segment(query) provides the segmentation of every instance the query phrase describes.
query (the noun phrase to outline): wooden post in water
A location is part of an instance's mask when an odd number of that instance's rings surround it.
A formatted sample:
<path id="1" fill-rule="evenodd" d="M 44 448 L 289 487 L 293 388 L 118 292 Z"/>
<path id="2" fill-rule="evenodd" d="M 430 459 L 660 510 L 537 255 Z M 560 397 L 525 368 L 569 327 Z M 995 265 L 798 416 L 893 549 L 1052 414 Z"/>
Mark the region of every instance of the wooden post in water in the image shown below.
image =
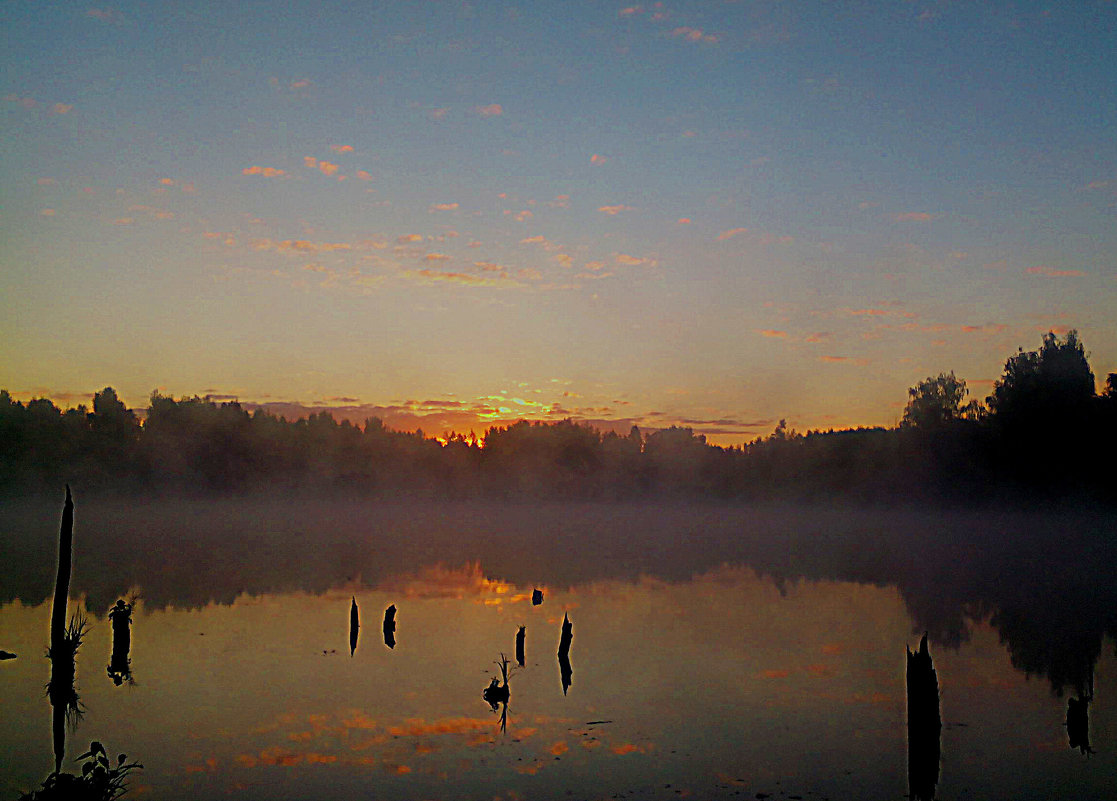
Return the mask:
<path id="1" fill-rule="evenodd" d="M 69 587 L 72 563 L 73 515 L 74 506 L 68 484 L 60 529 L 58 567 L 52 612 L 50 637 L 51 679 L 48 692 L 52 706 L 52 726 L 55 773 L 60 772 L 65 750 L 65 724 L 67 701 L 74 693 L 74 660 L 71 645 L 66 638 L 66 621 Z"/>
<path id="2" fill-rule="evenodd" d="M 74 506 L 70 489 L 66 484 L 66 498 L 62 517 L 59 542 L 58 566 L 54 598 L 52 610 L 50 635 L 52 649 L 59 649 L 65 638 L 68 595 L 72 562 L 73 520 Z"/>

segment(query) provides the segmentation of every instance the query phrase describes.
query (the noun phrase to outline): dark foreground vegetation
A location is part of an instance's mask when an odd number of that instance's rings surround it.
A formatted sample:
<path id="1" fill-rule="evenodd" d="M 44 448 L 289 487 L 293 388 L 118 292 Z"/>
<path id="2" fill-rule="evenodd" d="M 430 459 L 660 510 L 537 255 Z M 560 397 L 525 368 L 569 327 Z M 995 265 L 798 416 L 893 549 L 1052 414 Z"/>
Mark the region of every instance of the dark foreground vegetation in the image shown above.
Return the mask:
<path id="1" fill-rule="evenodd" d="M 985 403 L 967 399 L 966 383 L 949 372 L 913 386 L 899 427 L 798 433 L 781 422 L 772 434 L 740 447 L 715 447 L 688 428 L 672 427 L 643 435 L 635 426 L 626 437 L 569 421 L 553 423 L 525 422 L 489 429 L 480 441 L 460 435 L 440 439 L 386 429 L 376 417 L 359 427 L 322 413 L 294 421 L 202 397 L 174 399 L 154 392 L 142 421 L 108 387 L 94 396 L 92 411 L 83 406 L 63 411 L 46 398 L 19 403 L 0 390 L 0 495 L 51 491 L 66 481 L 89 491 L 204 494 L 302 492 L 454 498 L 500 498 L 619 499 L 645 496 L 726 499 L 842 500 L 873 503 L 1084 500 L 1112 503 L 1117 497 L 1112 475 L 1117 447 L 1117 374 L 1109 374 L 1103 394 L 1098 395 L 1085 350 L 1074 331 L 1062 338 L 1047 333 L 1039 350 L 1013 354 Z"/>

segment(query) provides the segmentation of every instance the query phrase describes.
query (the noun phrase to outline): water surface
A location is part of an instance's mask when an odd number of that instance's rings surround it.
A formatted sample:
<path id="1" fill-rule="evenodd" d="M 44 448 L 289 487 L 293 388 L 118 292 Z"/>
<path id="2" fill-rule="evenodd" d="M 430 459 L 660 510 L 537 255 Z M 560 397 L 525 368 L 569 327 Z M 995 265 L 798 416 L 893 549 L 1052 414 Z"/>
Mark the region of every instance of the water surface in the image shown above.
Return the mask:
<path id="1" fill-rule="evenodd" d="M 941 691 L 941 757 L 933 790 L 935 798 L 1104 798 L 1117 782 L 1117 718 L 1112 575 L 1108 519 L 686 508 L 647 510 L 624 507 L 381 509 L 339 506 L 330 512 L 253 505 L 128 508 L 78 503 L 73 594 L 94 625 L 78 656 L 78 686 L 86 713 L 69 736 L 68 763 L 95 738 L 145 764 L 130 784 L 137 798 L 347 798 L 359 793 L 406 798 L 755 798 L 903 798 L 910 790 L 904 654 L 927 629 Z M 0 647 L 20 656 L 0 664 L 1 792 L 32 789 L 52 766 L 46 644 L 56 517 L 22 510 L 3 517 L 3 576 Z M 143 593 L 132 616 L 129 680 L 117 686 L 108 674 L 113 640 L 108 608 L 131 590 Z M 508 709 L 492 709 L 482 697 L 503 655 L 513 660 L 518 627 L 525 626 L 525 665 L 510 672 Z M 1088 699 L 1090 754 L 1071 746 L 1065 724 L 1069 699 Z M 573 624 L 570 687 L 564 692 L 557 651 L 564 614 Z M 381 622 L 388 606 L 397 606 L 394 648 L 386 647 Z M 356 649 L 350 657 L 350 613 L 355 598 L 361 616 Z M 530 602 L 535 587 L 545 591 L 541 606 Z"/>

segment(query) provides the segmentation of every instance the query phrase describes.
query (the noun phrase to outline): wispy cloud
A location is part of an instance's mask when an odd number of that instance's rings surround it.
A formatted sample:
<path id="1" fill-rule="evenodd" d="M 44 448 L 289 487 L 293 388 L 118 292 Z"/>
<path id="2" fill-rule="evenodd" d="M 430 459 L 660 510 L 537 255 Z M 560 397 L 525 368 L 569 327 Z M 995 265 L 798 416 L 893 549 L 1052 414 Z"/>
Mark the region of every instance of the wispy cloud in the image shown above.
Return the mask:
<path id="1" fill-rule="evenodd" d="M 679 37 L 691 42 L 698 42 L 715 43 L 719 41 L 719 36 L 714 34 L 706 34 L 700 29 L 687 26 L 683 26 L 675 28 L 671 32 L 671 36 L 675 37 Z"/>
<path id="2" fill-rule="evenodd" d="M 271 167 L 263 167 L 255 165 L 242 170 L 242 174 L 247 176 L 258 175 L 267 178 L 284 176 L 286 174 L 285 170 Z"/>
<path id="3" fill-rule="evenodd" d="M 501 104 L 495 103 L 483 106 L 477 106 L 473 109 L 475 113 L 484 118 L 503 115 L 504 110 Z"/>
<path id="4" fill-rule="evenodd" d="M 105 22 L 120 22 L 122 18 L 120 12 L 110 8 L 91 8 L 86 11 L 85 16 Z"/>
<path id="5" fill-rule="evenodd" d="M 67 114 L 74 108 L 72 104 L 66 104 L 59 102 L 53 105 L 51 109 L 51 113 L 58 114 Z"/>
<path id="6" fill-rule="evenodd" d="M 332 144 L 329 149 L 334 152 L 340 155 L 348 153 L 354 152 L 354 147 L 347 144 Z"/>
<path id="7" fill-rule="evenodd" d="M 405 276 L 419 279 L 424 283 L 446 283 L 474 287 L 483 287 L 506 288 L 522 286 L 519 282 L 503 277 L 480 276 L 459 272 L 443 272 L 435 270 L 423 269 L 423 270 L 404 272 Z"/>
<path id="8" fill-rule="evenodd" d="M 730 239 L 740 234 L 747 232 L 749 228 L 741 227 L 737 227 L 722 232 L 715 238 L 719 241 L 722 241 Z"/>
<path id="9" fill-rule="evenodd" d="M 397 243 L 401 244 L 416 243 L 421 242 L 423 239 L 422 235 L 416 234 L 408 234 L 397 237 Z"/>
<path id="10" fill-rule="evenodd" d="M 448 261 L 451 257 L 446 254 L 435 252 L 426 254 L 423 258 L 426 262 L 435 262 Z"/>
<path id="11" fill-rule="evenodd" d="M 844 363 L 862 366 L 869 364 L 867 359 L 842 356 L 825 355 L 818 357 L 820 361 L 828 363 Z"/>
<path id="12" fill-rule="evenodd" d="M 994 324 L 993 323 L 980 325 L 962 325 L 960 330 L 964 333 L 1001 333 L 1007 330 L 1008 326 L 1004 324 Z"/>
<path id="13" fill-rule="evenodd" d="M 439 203 L 431 204 L 428 210 L 431 212 L 440 211 L 448 211 L 457 210 L 459 207 L 459 203 L 455 202 L 451 202 L 449 203 Z"/>
<path id="14" fill-rule="evenodd" d="M 782 330 L 766 329 L 760 329 L 759 332 L 763 337 L 772 338 L 787 338 L 788 336 L 787 332 Z"/>
<path id="15" fill-rule="evenodd" d="M 622 204 L 618 204 L 616 205 L 608 205 L 599 207 L 597 211 L 613 216 L 625 211 L 633 210 L 633 207 Z"/>
<path id="16" fill-rule="evenodd" d="M 896 222 L 928 222 L 934 219 L 934 215 L 924 212 L 906 212 L 892 215 L 892 219 Z"/>
<path id="17" fill-rule="evenodd" d="M 593 153 L 590 160 L 591 164 L 600 165 L 605 163 L 609 160 L 606 156 L 595 153 Z"/>
<path id="18" fill-rule="evenodd" d="M 1041 265 L 1026 268 L 1025 273 L 1035 275 L 1039 275 L 1050 278 L 1069 277 L 1083 277 L 1088 274 L 1080 270 L 1072 269 L 1059 269 Z"/>
<path id="19" fill-rule="evenodd" d="M 277 241 L 269 239 L 261 239 L 253 242 L 253 249 L 262 251 L 271 250 L 282 252 L 311 253 L 342 251 L 354 250 L 354 245 L 349 243 L 323 242 L 317 242 L 306 240 L 287 240 Z"/>
<path id="20" fill-rule="evenodd" d="M 317 169 L 325 175 L 332 176 L 336 174 L 339 169 L 339 165 L 323 160 L 319 160 L 312 156 L 305 156 L 304 163 L 308 168 Z"/>
<path id="21" fill-rule="evenodd" d="M 649 258 L 644 258 L 622 253 L 618 253 L 615 257 L 615 262 L 620 265 L 629 266 L 654 266 L 656 260 Z"/>
<path id="22" fill-rule="evenodd" d="M 32 109 L 38 106 L 38 102 L 30 97 L 22 97 L 17 94 L 11 93 L 4 96 L 4 100 L 6 101 L 15 103 L 27 109 Z"/>

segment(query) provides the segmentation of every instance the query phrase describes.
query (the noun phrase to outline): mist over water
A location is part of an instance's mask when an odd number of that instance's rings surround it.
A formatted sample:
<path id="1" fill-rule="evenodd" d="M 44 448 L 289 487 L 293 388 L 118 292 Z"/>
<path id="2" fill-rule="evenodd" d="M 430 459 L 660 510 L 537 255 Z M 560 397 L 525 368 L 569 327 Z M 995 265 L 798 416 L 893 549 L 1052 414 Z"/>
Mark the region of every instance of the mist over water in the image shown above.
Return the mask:
<path id="1" fill-rule="evenodd" d="M 78 505 L 71 596 L 93 621 L 76 673 L 86 714 L 71 739 L 103 738 L 141 757 L 146 769 L 133 780 L 165 799 L 232 791 L 235 797 L 264 797 L 281 785 L 318 797 L 343 797 L 365 782 L 401 797 L 479 798 L 513 791 L 528 796 L 598 797 L 603 774 L 611 792 L 670 798 L 681 788 L 700 798 L 785 792 L 810 797 L 900 797 L 913 775 L 937 783 L 936 798 L 956 797 L 967 788 L 981 797 L 1049 797 L 1052 788 L 1098 799 L 1117 776 L 1117 709 L 1111 699 L 1117 626 L 1110 513 L 912 511 L 704 504 L 545 504 L 330 502 L 244 498 L 217 502 L 89 500 Z M 0 738 L 15 759 L 2 778 L 7 789 L 28 790 L 50 766 L 42 652 L 57 545 L 55 515 L 28 501 L 0 511 L 0 646 L 20 657 L 5 663 L 4 707 L 15 711 Z M 942 735 L 911 740 L 905 709 L 904 648 L 915 648 L 926 630 L 941 693 Z M 117 657 L 108 612 L 119 598 L 137 598 L 132 616 L 129 683 L 118 687 L 105 672 Z M 511 661 L 507 699 L 495 713 L 481 693 L 500 673 L 501 655 Z M 924 757 L 922 772 L 909 775 L 910 743 L 942 746 L 941 774 Z M 379 641 L 378 619 L 393 607 L 393 648 Z M 367 632 L 349 656 L 354 601 Z M 565 661 L 557 654 L 564 617 L 573 627 Z M 525 666 L 511 662 L 524 625 Z"/>

